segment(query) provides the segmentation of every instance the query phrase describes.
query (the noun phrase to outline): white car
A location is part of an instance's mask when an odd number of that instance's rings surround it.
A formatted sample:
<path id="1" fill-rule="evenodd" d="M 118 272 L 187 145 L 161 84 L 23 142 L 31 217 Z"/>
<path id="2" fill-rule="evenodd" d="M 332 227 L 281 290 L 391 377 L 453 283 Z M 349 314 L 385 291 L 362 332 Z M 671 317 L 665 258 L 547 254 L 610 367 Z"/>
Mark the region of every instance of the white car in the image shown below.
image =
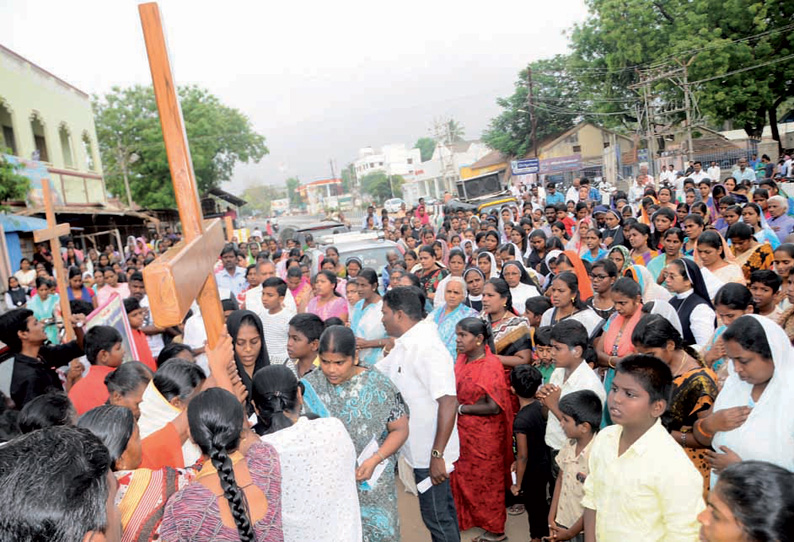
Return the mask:
<path id="1" fill-rule="evenodd" d="M 391 198 L 384 203 L 383 208 L 387 210 L 387 212 L 392 213 L 397 213 L 405 202 L 400 198 Z"/>

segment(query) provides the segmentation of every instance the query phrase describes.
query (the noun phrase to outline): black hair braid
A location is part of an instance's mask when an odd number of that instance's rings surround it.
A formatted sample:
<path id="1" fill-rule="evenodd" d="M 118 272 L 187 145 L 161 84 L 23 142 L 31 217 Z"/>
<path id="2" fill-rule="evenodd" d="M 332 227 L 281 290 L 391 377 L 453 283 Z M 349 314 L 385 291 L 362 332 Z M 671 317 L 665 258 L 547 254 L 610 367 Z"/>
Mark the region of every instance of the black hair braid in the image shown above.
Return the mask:
<path id="1" fill-rule="evenodd" d="M 242 542 L 254 542 L 255 536 L 250 520 L 247 500 L 241 488 L 237 485 L 234 474 L 233 464 L 224 446 L 215 442 L 210 457 L 212 464 L 216 468 L 224 495 L 228 502 Z"/>

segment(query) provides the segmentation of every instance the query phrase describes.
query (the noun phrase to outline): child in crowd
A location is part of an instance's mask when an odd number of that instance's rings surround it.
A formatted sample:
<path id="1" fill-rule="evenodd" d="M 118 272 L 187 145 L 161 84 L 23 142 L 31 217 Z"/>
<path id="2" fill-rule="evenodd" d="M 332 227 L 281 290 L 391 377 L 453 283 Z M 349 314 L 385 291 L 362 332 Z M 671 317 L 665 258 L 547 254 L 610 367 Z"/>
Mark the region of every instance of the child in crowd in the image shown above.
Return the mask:
<path id="1" fill-rule="evenodd" d="M 284 363 L 288 358 L 287 347 L 289 322 L 295 313 L 288 312 L 284 306 L 284 300 L 287 290 L 287 283 L 279 277 L 272 277 L 265 280 L 262 284 L 262 303 L 264 310 L 258 314 L 262 322 L 269 356 L 273 363 Z"/>
<path id="2" fill-rule="evenodd" d="M 556 481 L 548 519 L 552 536 L 555 540 L 572 540 L 576 542 L 584 542 L 583 509 L 581 503 L 584 492 L 584 483 L 589 472 L 588 460 L 592 441 L 600 426 L 602 413 L 601 399 L 591 390 L 582 390 L 568 394 L 559 401 L 559 409 L 562 414 L 561 424 L 568 440 L 555 459 L 561 472 Z"/>
<path id="3" fill-rule="evenodd" d="M 136 271 L 130 275 L 128 283 L 131 297 L 138 299 L 140 305 L 143 310 L 143 325 L 141 330 L 146 336 L 153 358 L 157 358 L 164 345 L 164 330 L 154 325 L 149 306 L 149 300 L 145 288 L 142 272 Z"/>
<path id="4" fill-rule="evenodd" d="M 656 357 L 645 355 L 630 355 L 618 364 L 608 399 L 609 414 L 616 424 L 602 430 L 592 443 L 589 462 L 590 473 L 585 481 L 583 497 L 585 537 L 586 541 L 613 542 L 641 539 L 646 542 L 691 542 L 698 539 L 697 517 L 703 508 L 703 478 L 683 449 L 664 428 L 660 418 L 667 408 L 673 386 L 671 368 Z"/>
<path id="5" fill-rule="evenodd" d="M 524 316 L 528 321 L 531 328 L 536 329 L 539 327 L 543 315 L 552 305 L 550 299 L 545 296 L 535 296 L 528 298 L 525 302 L 525 311 Z"/>
<path id="6" fill-rule="evenodd" d="M 600 379 L 586 361 L 588 345 L 588 333 L 584 325 L 575 320 L 567 319 L 556 324 L 551 331 L 551 354 L 556 366 L 548 384 L 542 386 L 538 393 L 538 397 L 543 405 L 549 409 L 545 441 L 552 451 L 553 458 L 566 442 L 565 434 L 561 425 L 562 413 L 559 409 L 559 402 L 562 397 L 575 391 L 589 389 L 597 395 L 603 404 L 606 399 L 606 394 Z M 556 479 L 558 470 L 553 462 L 552 473 Z"/>
<path id="7" fill-rule="evenodd" d="M 551 343 L 551 326 L 538 327 L 534 335 L 535 355 L 535 365 L 539 370 L 543 377 L 543 384 L 548 384 L 555 369 L 555 364 L 552 358 Z"/>
<path id="8" fill-rule="evenodd" d="M 510 373 L 511 391 L 517 396 L 520 409 L 516 415 L 513 424 L 513 432 L 516 448 L 516 460 L 511 470 L 515 477 L 510 491 L 516 496 L 520 495 L 528 516 L 532 542 L 536 542 L 550 534 L 546 520 L 548 514 L 547 485 L 550 479 L 551 460 L 549 450 L 544 441 L 545 427 L 541 404 L 535 399 L 535 395 L 542 382 L 542 375 L 538 369 L 530 365 L 518 365 Z"/>
<path id="9" fill-rule="evenodd" d="M 346 282 L 345 289 L 345 296 L 347 300 L 349 306 L 349 310 L 348 314 L 352 314 L 355 306 L 357 302 L 361 299 L 358 292 L 358 285 L 355 280 L 351 280 Z"/>
<path id="10" fill-rule="evenodd" d="M 325 325 L 320 317 L 311 313 L 302 313 L 292 317 L 289 324 L 287 347 L 288 358 L 286 364 L 296 375 L 300 379 L 319 366 L 318 350 L 320 337 L 324 331 Z"/>
<path id="11" fill-rule="evenodd" d="M 87 360 L 90 364 L 88 374 L 79 379 L 71 388 L 68 394 L 79 416 L 95 407 L 105 404 L 108 399 L 108 392 L 104 382 L 106 376 L 120 366 L 123 360 L 124 352 L 121 334 L 113 327 L 100 325 L 93 327 L 86 332 L 84 340 L 84 347 Z"/>
<path id="12" fill-rule="evenodd" d="M 750 278 L 749 287 L 756 309 L 756 313 L 766 317 L 777 323 L 783 311 L 781 309 L 778 303 L 778 293 L 782 284 L 782 279 L 778 274 L 771 270 L 756 270 L 751 273 Z"/>
<path id="13" fill-rule="evenodd" d="M 131 335 L 130 339 L 134 342 L 137 353 L 138 359 L 153 371 L 157 371 L 157 366 L 148 344 L 146 336 L 142 330 L 144 319 L 144 312 L 138 300 L 133 297 L 124 298 L 124 305 L 131 331 Z"/>

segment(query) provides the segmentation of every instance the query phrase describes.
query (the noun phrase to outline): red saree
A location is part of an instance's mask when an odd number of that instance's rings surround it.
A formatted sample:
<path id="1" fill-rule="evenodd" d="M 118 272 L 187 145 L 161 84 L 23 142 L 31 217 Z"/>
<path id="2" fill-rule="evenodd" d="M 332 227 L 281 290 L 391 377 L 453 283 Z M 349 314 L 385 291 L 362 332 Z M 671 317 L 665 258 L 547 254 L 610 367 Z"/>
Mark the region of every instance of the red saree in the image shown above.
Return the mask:
<path id="1" fill-rule="evenodd" d="M 471 405 L 487 394 L 501 407 L 501 413 L 489 416 L 458 415 L 457 424 L 460 441 L 460 457 L 451 476 L 451 487 L 457 510 L 459 525 L 462 531 L 476 526 L 495 533 L 504 532 L 506 519 L 505 490 L 509 482 L 509 469 L 512 459 L 512 421 L 514 414 L 512 410 L 511 394 L 505 380 L 503 367 L 499 359 L 486 348 L 486 357 L 469 363 L 464 356 L 459 356 L 455 367 L 458 402 L 464 405 Z"/>

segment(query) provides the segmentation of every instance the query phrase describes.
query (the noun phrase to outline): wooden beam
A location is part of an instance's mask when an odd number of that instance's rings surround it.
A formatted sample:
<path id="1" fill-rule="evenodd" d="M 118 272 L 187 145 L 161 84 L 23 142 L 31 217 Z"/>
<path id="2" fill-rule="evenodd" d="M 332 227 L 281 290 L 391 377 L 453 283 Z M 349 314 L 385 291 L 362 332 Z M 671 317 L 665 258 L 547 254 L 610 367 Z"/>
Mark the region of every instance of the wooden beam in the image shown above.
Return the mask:
<path id="1" fill-rule="evenodd" d="M 225 242 L 222 225 L 219 219 L 205 221 L 209 224 L 202 236 L 191 241 L 183 240 L 176 244 L 164 254 L 145 267 L 143 272 L 144 280 L 150 301 L 150 310 L 155 324 L 160 327 L 169 327 L 181 324 L 193 301 L 199 296 L 207 276 L 206 269 L 212 269 Z"/>
<path id="2" fill-rule="evenodd" d="M 70 225 L 68 224 L 58 224 L 53 228 L 49 228 L 42 230 L 34 230 L 34 242 L 39 243 L 66 236 L 70 234 Z"/>
<path id="3" fill-rule="evenodd" d="M 186 245 L 203 236 L 203 218 L 197 186 L 176 87 L 173 77 L 164 34 L 160 11 L 156 3 L 139 4 L 139 11 L 153 83 L 174 190 Z M 200 270 L 204 277 L 204 283 L 200 290 L 197 300 L 200 305 L 210 348 L 215 347 L 225 324 L 223 312 L 212 267 L 199 268 L 196 264 L 196 275 Z M 158 303 L 175 303 L 176 299 L 164 300 L 162 295 L 158 295 Z M 219 250 L 211 253 L 216 259 Z"/>
<path id="4" fill-rule="evenodd" d="M 71 322 L 71 313 L 67 290 L 68 286 L 64 262 L 60 252 L 61 245 L 58 237 L 69 234 L 70 230 L 69 224 L 56 225 L 56 221 L 49 179 L 45 178 L 42 182 L 42 189 L 45 208 L 45 214 L 48 227 L 44 230 L 34 231 L 34 239 L 38 238 L 49 241 L 59 294 L 59 302 L 67 341 L 75 340 L 75 334 Z"/>
<path id="5" fill-rule="evenodd" d="M 226 238 L 227 242 L 232 242 L 234 234 L 233 219 L 229 216 L 224 216 L 224 220 L 226 228 Z"/>

